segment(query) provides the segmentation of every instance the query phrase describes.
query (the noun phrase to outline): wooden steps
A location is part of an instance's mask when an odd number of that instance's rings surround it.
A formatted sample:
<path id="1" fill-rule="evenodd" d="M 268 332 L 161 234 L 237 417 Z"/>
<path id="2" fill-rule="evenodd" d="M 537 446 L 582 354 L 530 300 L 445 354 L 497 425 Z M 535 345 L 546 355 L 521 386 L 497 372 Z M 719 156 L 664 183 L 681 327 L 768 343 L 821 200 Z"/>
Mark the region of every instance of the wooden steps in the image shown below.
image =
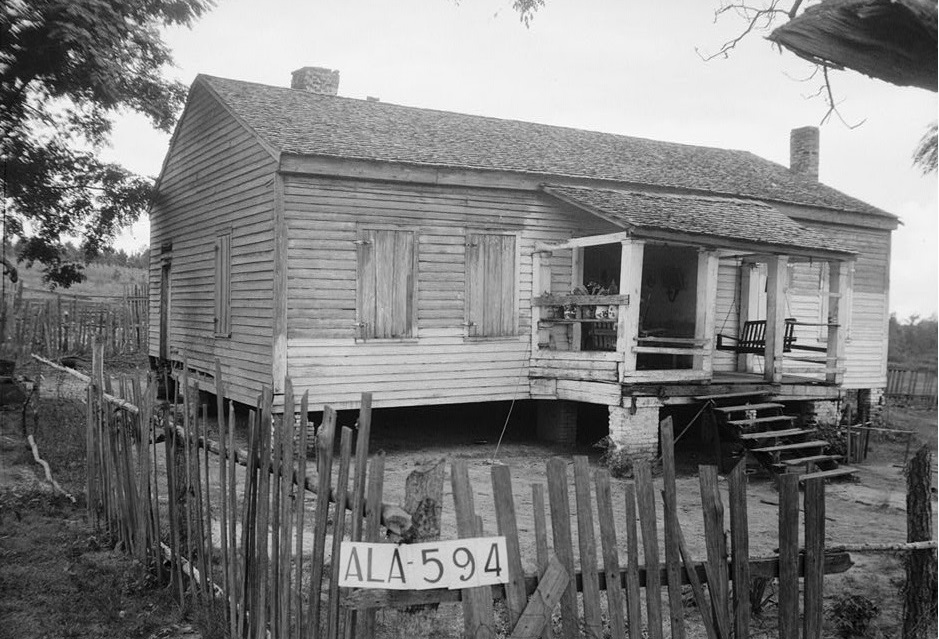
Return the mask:
<path id="1" fill-rule="evenodd" d="M 787 444 L 781 444 L 767 447 L 755 448 L 751 450 L 754 452 L 769 453 L 796 450 L 808 448 L 818 448 L 823 449 L 830 444 L 824 440 L 812 440 L 810 441 L 806 441 Z"/>
<path id="2" fill-rule="evenodd" d="M 767 403 L 746 404 L 730 406 L 715 406 L 714 410 L 727 413 L 739 412 L 753 410 L 763 410 L 773 408 L 784 408 L 783 404 L 772 402 L 765 402 Z"/>
<path id="3" fill-rule="evenodd" d="M 852 468 L 839 473 L 838 462 L 842 457 L 823 453 L 830 443 L 817 437 L 816 429 L 797 426 L 798 416 L 785 414 L 788 406 L 799 412 L 801 398 L 791 398 L 753 391 L 696 396 L 696 400 L 708 402 L 708 423 L 724 447 L 719 446 L 721 460 L 729 460 L 748 454 L 773 476 L 788 472 L 804 477 L 835 477 L 849 475 L 856 471 Z"/>
<path id="4" fill-rule="evenodd" d="M 735 426 L 766 425 L 775 423 L 779 424 L 786 423 L 791 423 L 797 417 L 785 415 L 776 415 L 772 416 L 757 417 L 752 419 L 745 419 L 727 420 L 728 424 Z"/>
<path id="5" fill-rule="evenodd" d="M 756 397 L 763 398 L 770 394 L 763 391 L 750 391 L 748 392 L 742 392 L 718 394 L 696 396 L 692 398 L 698 401 L 711 401 L 749 397 Z"/>
<path id="6" fill-rule="evenodd" d="M 805 457 L 781 460 L 780 463 L 787 466 L 795 466 L 813 463 L 838 461 L 844 457 L 841 455 L 831 455 L 821 454 L 819 455 L 809 456 Z"/>
<path id="7" fill-rule="evenodd" d="M 754 440 L 778 438 L 784 438 L 813 433 L 816 429 L 808 429 L 795 428 L 791 429 L 762 431 L 751 433 L 744 433 L 740 435 L 740 440 Z"/>
<path id="8" fill-rule="evenodd" d="M 832 470 L 818 471 L 802 474 L 798 477 L 800 481 L 804 481 L 808 479 L 823 478 L 827 479 L 831 478 L 856 474 L 858 469 L 846 466 L 841 466 Z"/>

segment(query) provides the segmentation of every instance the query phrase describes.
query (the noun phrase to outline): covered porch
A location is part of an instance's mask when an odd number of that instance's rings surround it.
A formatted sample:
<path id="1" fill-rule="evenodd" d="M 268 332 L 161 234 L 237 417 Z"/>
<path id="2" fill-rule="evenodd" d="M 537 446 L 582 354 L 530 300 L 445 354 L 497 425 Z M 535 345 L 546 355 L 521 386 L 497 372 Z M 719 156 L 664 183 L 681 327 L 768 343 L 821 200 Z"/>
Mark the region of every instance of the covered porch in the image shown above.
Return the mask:
<path id="1" fill-rule="evenodd" d="M 537 244 L 533 253 L 531 377 L 533 395 L 544 396 L 553 379 L 594 385 L 617 384 L 617 395 L 649 385 L 673 387 L 736 384 L 839 386 L 844 372 L 844 347 L 850 307 L 850 271 L 853 255 L 763 203 L 722 198 L 685 195 L 639 193 L 578 187 L 545 187 L 546 192 L 570 205 L 607 219 L 624 230 L 615 233 L 575 238 L 559 244 Z M 819 287 L 808 302 L 787 296 L 788 288 L 804 271 L 816 279 Z"/>

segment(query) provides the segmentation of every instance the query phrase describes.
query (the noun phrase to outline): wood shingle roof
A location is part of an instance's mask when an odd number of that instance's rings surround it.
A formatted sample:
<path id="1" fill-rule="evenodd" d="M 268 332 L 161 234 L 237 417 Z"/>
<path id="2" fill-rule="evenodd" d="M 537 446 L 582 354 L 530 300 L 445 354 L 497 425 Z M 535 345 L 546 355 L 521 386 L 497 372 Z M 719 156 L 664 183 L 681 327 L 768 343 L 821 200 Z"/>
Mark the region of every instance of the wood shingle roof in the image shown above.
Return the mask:
<path id="1" fill-rule="evenodd" d="M 773 247 L 800 248 L 810 251 L 851 252 L 820 232 L 800 225 L 773 207 L 761 202 L 722 197 L 547 185 L 542 189 L 553 196 L 631 230 L 676 232 L 720 239 L 729 239 Z"/>
<path id="2" fill-rule="evenodd" d="M 323 95 L 292 89 L 201 75 L 195 81 L 208 87 L 228 108 L 269 145 L 286 154 L 383 161 L 428 166 L 503 171 L 545 176 L 545 182 L 562 177 L 607 180 L 624 185 L 686 189 L 709 194 L 774 201 L 894 218 L 893 215 L 747 151 L 695 146 L 599 132 L 396 105 L 389 103 Z"/>

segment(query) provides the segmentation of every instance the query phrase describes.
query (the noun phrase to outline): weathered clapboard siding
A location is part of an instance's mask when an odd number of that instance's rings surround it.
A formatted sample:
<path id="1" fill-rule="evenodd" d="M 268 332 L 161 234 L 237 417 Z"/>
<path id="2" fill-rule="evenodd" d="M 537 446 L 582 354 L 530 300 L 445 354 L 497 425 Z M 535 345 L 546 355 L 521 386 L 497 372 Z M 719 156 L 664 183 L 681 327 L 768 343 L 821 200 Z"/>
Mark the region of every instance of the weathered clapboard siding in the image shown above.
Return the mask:
<path id="1" fill-rule="evenodd" d="M 159 355 L 159 288 L 163 243 L 172 242 L 170 335 L 170 353 L 175 357 L 187 356 L 191 368 L 214 373 L 214 359 L 218 357 L 234 398 L 246 402 L 253 402 L 262 385 L 271 383 L 273 303 L 273 194 L 271 186 L 276 162 L 247 129 L 237 122 L 204 88 L 196 84 L 171 144 L 160 180 L 160 198 L 151 211 L 151 253 L 150 280 L 156 293 L 150 302 L 150 354 Z M 231 337 L 215 337 L 214 296 L 215 281 L 214 242 L 218 234 L 231 231 Z"/>
<path id="2" fill-rule="evenodd" d="M 890 253 L 890 231 L 800 220 L 804 225 L 816 228 L 835 238 L 845 247 L 859 254 L 850 271 L 852 290 L 849 302 L 852 308 L 845 346 L 845 373 L 843 387 L 848 388 L 874 388 L 886 386 L 889 263 Z M 810 305 L 809 300 L 803 300 L 799 303 Z M 803 266 L 800 271 L 807 271 Z"/>
<path id="3" fill-rule="evenodd" d="M 559 242 L 576 235 L 610 232 L 614 227 L 589 215 L 564 210 L 537 193 L 499 190 L 391 184 L 289 175 L 285 181 L 285 215 L 288 231 L 288 371 L 296 387 L 311 390 L 311 404 L 328 402 L 338 407 L 355 406 L 363 389 L 373 391 L 375 406 L 496 400 L 528 396 L 532 251 L 536 242 Z M 417 239 L 417 324 L 410 340 L 357 340 L 356 313 L 356 241 L 359 228 L 390 228 L 414 231 Z M 511 337 L 469 337 L 466 325 L 466 245 L 468 233 L 513 233 L 516 239 L 518 335 Z M 560 251 L 552 257 L 554 293 L 570 291 L 571 251 Z"/>
<path id="4" fill-rule="evenodd" d="M 359 345 L 345 340 L 320 340 L 290 339 L 288 365 L 295 387 L 310 391 L 310 406 L 318 408 L 327 402 L 337 408 L 351 408 L 359 405 L 361 391 L 372 391 L 374 405 L 383 407 L 441 403 L 520 399 L 528 397 L 528 339 L 524 338 L 510 340 L 457 343 L 445 338 L 416 343 L 376 341 Z"/>
<path id="5" fill-rule="evenodd" d="M 716 333 L 731 335 L 737 335 L 739 323 L 739 260 L 732 260 L 724 259 L 719 262 L 715 319 Z M 736 370 L 736 354 L 726 351 L 719 351 L 715 348 L 713 352 L 712 369 L 718 372 L 731 372 Z M 711 336 L 715 341 L 712 346 L 716 346 L 716 337 Z"/>

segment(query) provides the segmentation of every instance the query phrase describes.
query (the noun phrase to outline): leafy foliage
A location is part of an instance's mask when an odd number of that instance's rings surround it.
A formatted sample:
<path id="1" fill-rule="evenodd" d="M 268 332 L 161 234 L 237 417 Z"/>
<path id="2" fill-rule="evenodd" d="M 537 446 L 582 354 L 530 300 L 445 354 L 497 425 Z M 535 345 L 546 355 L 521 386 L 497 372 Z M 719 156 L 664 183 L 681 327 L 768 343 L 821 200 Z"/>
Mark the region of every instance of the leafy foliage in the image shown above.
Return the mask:
<path id="1" fill-rule="evenodd" d="M 936 172 L 939 164 L 939 132 L 937 132 L 937 122 L 934 122 L 928 126 L 926 131 L 914 151 L 913 157 L 914 165 L 918 166 L 924 175 Z"/>
<path id="2" fill-rule="evenodd" d="M 8 0 L 0 6 L 0 154 L 6 233 L 26 240 L 19 243 L 18 256 L 29 264 L 41 262 L 47 284 L 67 286 L 82 279 L 82 262 L 65 256 L 64 241 L 69 237 L 82 237 L 84 258 L 95 256 L 109 245 L 120 228 L 136 219 L 148 207 L 153 191 L 153 180 L 137 176 L 117 165 L 100 160 L 96 152 L 109 141 L 114 113 L 131 110 L 145 115 L 159 129 L 169 131 L 186 95 L 184 85 L 163 79 L 162 71 L 173 59 L 158 30 L 163 26 L 189 25 L 209 8 L 213 0 Z"/>
<path id="3" fill-rule="evenodd" d="M 917 315 L 910 316 L 905 323 L 901 323 L 893 313 L 889 322 L 888 359 L 891 363 L 914 366 L 922 366 L 935 370 L 937 363 L 937 351 L 939 351 L 939 322 L 935 315 L 923 320 Z"/>
<path id="4" fill-rule="evenodd" d="M 879 607 L 871 599 L 859 594 L 841 595 L 836 601 L 831 610 L 831 614 L 836 626 L 839 638 L 865 637 L 873 619 L 877 617 L 880 611 Z"/>

